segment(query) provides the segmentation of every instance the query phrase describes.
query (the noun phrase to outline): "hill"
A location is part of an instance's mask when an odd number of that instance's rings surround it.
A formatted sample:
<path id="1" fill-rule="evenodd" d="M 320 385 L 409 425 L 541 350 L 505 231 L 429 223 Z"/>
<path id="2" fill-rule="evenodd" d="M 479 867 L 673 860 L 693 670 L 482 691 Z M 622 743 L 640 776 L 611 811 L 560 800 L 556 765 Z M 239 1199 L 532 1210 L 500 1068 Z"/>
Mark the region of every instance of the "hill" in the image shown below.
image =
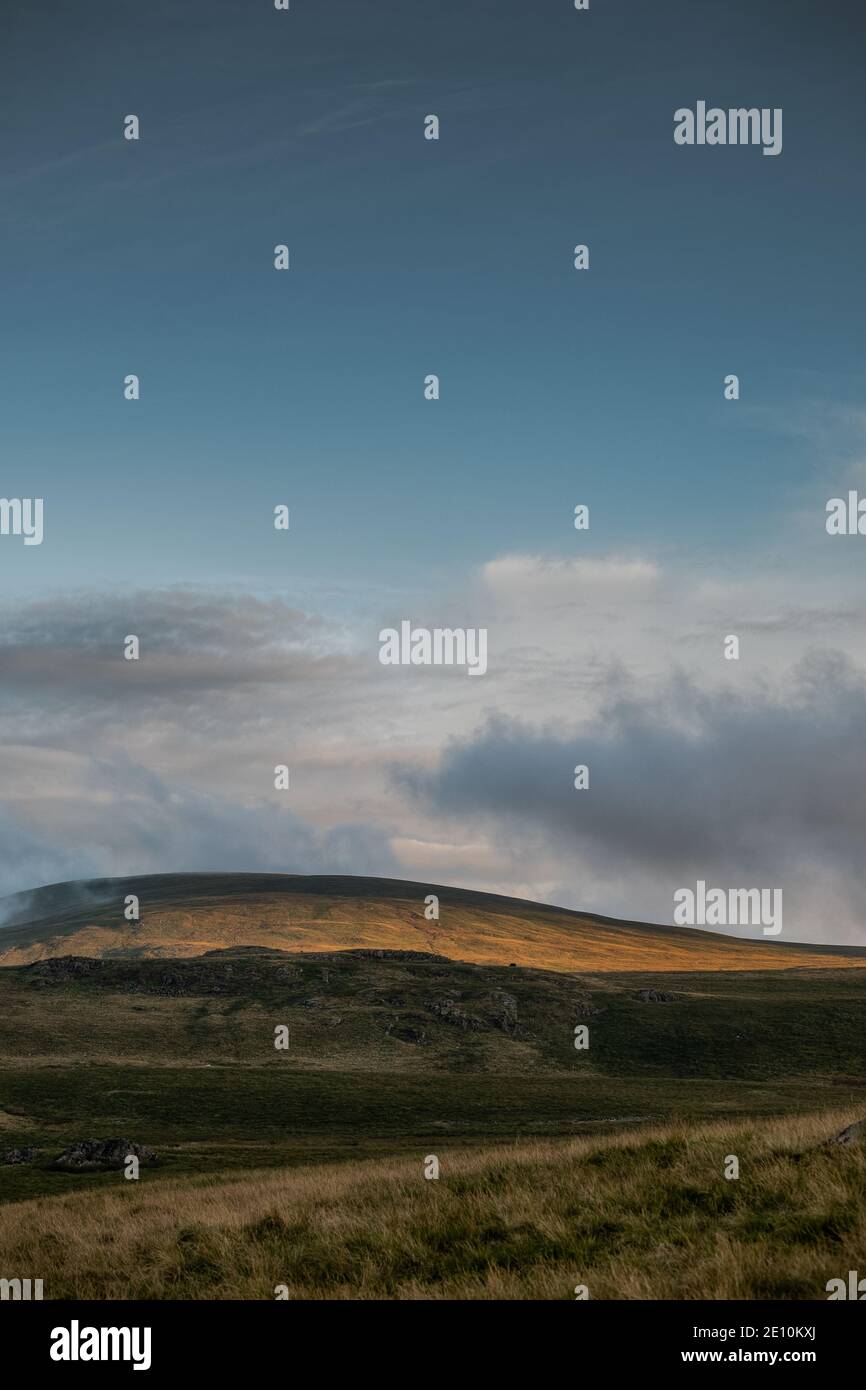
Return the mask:
<path id="1" fill-rule="evenodd" d="M 215 1067 L 221 1065 L 377 1075 L 399 1073 L 537 1075 L 642 1077 L 773 1080 L 809 1075 L 814 1081 L 855 1077 L 865 1085 L 862 1042 L 866 1000 L 866 972 L 854 970 L 646 973 L 581 974 L 458 962 L 428 952 L 374 950 L 290 953 L 259 948 L 237 948 L 169 961 L 58 957 L 0 971 L 0 1013 L 9 1026 L 0 1035 L 0 1063 L 55 1068 L 63 1064 Z M 592 1037 L 587 1051 L 574 1049 L 575 1027 L 585 1025 Z M 274 1028 L 288 1029 L 287 1048 L 274 1047 Z"/>
<path id="2" fill-rule="evenodd" d="M 258 874 L 178 874 L 60 884 L 13 896 L 0 904 L 0 966 L 15 966 L 60 956 L 132 959 L 198 956 L 212 950 L 252 946 L 298 952 L 358 949 L 419 950 L 479 964 L 520 966 L 553 971 L 743 971 L 866 966 L 865 948 L 823 947 L 764 938 L 749 940 L 696 929 L 617 920 L 512 898 L 437 885 L 376 878 Z M 140 921 L 133 923 L 124 920 L 124 901 L 132 893 L 140 900 Z M 425 900 L 432 893 L 439 898 L 440 920 L 427 921 L 424 914 Z"/>
<path id="3" fill-rule="evenodd" d="M 662 1121 L 765 1116 L 862 1103 L 866 1086 L 862 1041 L 866 1002 L 866 971 L 817 970 L 578 974 L 452 961 L 432 953 L 371 950 L 293 953 L 238 947 L 183 960 L 56 957 L 0 972 L 0 1202 L 116 1182 L 116 1174 L 58 1173 L 52 1163 L 68 1143 L 123 1136 L 156 1149 L 162 1162 L 154 1178 L 402 1152 L 426 1154 L 434 1143 L 508 1142 L 517 1137 L 600 1133 Z M 36 1149 L 23 1162 L 3 1152 Z M 585 1047 L 577 1048 L 575 1028 L 586 1028 Z"/>

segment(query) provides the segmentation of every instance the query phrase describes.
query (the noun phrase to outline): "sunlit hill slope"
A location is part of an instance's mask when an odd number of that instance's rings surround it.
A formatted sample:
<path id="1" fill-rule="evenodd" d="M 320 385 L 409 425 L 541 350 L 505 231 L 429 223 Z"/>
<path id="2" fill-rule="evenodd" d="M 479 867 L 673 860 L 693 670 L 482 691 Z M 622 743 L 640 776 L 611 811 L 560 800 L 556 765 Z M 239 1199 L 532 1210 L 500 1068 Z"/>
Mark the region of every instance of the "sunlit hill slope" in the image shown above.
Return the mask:
<path id="1" fill-rule="evenodd" d="M 131 958 L 190 957 L 210 950 L 259 945 L 293 952 L 354 949 L 422 950 L 480 964 L 517 965 L 557 971 L 702 971 L 800 968 L 866 965 L 866 949 L 812 946 L 767 939 L 743 940 L 697 929 L 619 921 L 491 894 L 427 884 L 375 878 L 245 874 L 181 874 L 57 884 L 0 901 L 0 965 L 11 966 L 66 955 Z M 140 899 L 140 921 L 126 922 L 123 901 L 132 893 Z M 429 893 L 439 897 L 440 920 L 426 921 L 423 906 Z"/>

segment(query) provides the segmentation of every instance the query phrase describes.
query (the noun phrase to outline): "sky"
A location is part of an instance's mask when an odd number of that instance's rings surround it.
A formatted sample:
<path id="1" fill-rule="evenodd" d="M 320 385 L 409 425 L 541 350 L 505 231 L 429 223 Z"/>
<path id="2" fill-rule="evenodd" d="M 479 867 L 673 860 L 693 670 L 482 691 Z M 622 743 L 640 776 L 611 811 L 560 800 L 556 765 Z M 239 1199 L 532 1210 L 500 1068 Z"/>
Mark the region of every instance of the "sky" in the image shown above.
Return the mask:
<path id="1" fill-rule="evenodd" d="M 866 484 L 863 8 L 846 0 L 595 0 L 581 13 L 567 0 L 295 1 L 282 13 L 267 0 L 92 0 L 85 6 L 4 0 L 0 22 L 0 496 L 45 499 L 43 544 L 0 535 L 0 893 L 91 875 L 222 869 L 383 874 L 477 887 L 627 917 L 671 921 L 673 891 L 694 882 L 784 889 L 786 937 L 865 943 L 862 794 L 866 717 L 864 538 L 826 535 L 826 500 Z M 488 672 L 381 666 L 378 632 L 401 622 L 487 627 Z M 673 112 L 697 104 L 783 109 L 783 151 L 676 146 Z M 590 766 L 590 791 L 573 790 L 575 764 Z M 289 792 L 274 790 L 274 766 L 291 767 Z M 122 659 L 128 633 L 141 638 L 140 661 Z M 273 529 L 275 505 L 290 507 L 290 530 Z M 723 659 L 726 635 L 740 636 L 740 660 Z M 589 530 L 574 530 L 574 505 L 590 507 Z M 128 113 L 140 117 L 140 140 L 122 138 Z M 124 399 L 126 374 L 139 375 L 141 399 Z M 285 243 L 291 270 L 274 270 L 274 246 Z M 590 269 L 574 270 L 577 243 L 590 247 Z M 423 139 L 427 114 L 440 117 L 439 140 Z M 440 376 L 440 399 L 424 399 L 427 374 Z M 739 400 L 723 396 L 728 374 L 740 377 Z"/>

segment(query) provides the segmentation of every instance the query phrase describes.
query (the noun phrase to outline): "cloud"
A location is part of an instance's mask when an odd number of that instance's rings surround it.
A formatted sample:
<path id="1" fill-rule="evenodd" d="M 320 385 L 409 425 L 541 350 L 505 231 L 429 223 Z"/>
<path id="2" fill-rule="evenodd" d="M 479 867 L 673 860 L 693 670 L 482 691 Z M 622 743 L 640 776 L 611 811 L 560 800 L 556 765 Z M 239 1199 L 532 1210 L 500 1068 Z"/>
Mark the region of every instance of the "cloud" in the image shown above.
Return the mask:
<path id="1" fill-rule="evenodd" d="M 3 816 L 0 820 L 0 892 L 7 893 L 62 879 L 152 872 L 221 869 L 385 874 L 394 870 L 388 826 L 370 815 L 365 800 L 365 747 L 352 723 L 363 682 L 363 662 L 339 625 L 302 612 L 282 600 L 181 588 L 121 595 L 78 594 L 7 610 L 0 645 L 5 744 L 1 747 Z M 123 639 L 131 632 L 141 639 L 141 660 L 123 660 Z M 274 767 L 290 765 L 291 791 L 274 791 Z"/>
<path id="2" fill-rule="evenodd" d="M 7 813 L 0 811 L 0 897 L 26 890 L 38 885 L 91 875 L 96 872 L 96 861 L 81 845 L 63 846 L 28 829 Z M 5 904 L 0 900 L 0 929 L 5 923 L 7 913 Z"/>
<path id="3" fill-rule="evenodd" d="M 347 821 L 322 829 L 310 825 L 283 803 L 279 793 L 248 806 L 219 797 L 182 790 L 133 765 L 104 763 L 87 769 L 91 788 L 100 781 L 105 795 L 73 798 L 72 792 L 39 804 L 40 834 L 6 815 L 0 818 L 0 841 L 3 847 L 0 893 L 7 895 L 61 880 L 171 872 L 259 871 L 310 874 L 393 874 L 397 865 L 385 834 L 374 826 Z"/>
<path id="4" fill-rule="evenodd" d="M 670 921 L 673 891 L 697 880 L 784 888 L 786 936 L 863 941 L 860 792 L 866 760 L 866 705 L 857 588 L 840 600 L 802 576 L 674 572 L 647 556 L 545 557 L 509 554 L 489 562 L 461 597 L 460 621 L 489 624 L 490 670 L 477 682 L 452 671 L 383 668 L 378 661 L 381 594 L 358 595 L 349 620 L 326 619 L 282 599 L 185 587 L 128 594 L 76 594 L 8 609 L 0 623 L 3 727 L 0 841 L 7 892 L 66 877 L 209 869 L 365 873 L 450 882 L 629 917 Z M 414 613 L 433 625 L 455 623 L 454 598 L 420 595 Z M 741 662 L 722 659 L 723 634 L 741 632 Z M 123 661 L 122 640 L 132 631 L 142 638 L 141 661 Z M 291 792 L 273 791 L 273 768 L 283 762 L 291 768 Z M 591 791 L 573 791 L 575 764 L 590 765 Z"/>
<path id="5" fill-rule="evenodd" d="M 493 597 L 501 603 L 525 608 L 596 601 L 602 599 L 626 598 L 630 601 L 651 596 L 657 589 L 660 577 L 658 566 L 647 558 L 583 557 L 553 558 L 518 553 L 503 556 L 485 564 L 481 571 L 483 583 Z"/>
<path id="6" fill-rule="evenodd" d="M 606 913 L 671 921 L 673 890 L 701 879 L 721 887 L 780 886 L 785 893 L 786 934 L 825 940 L 866 940 L 864 917 L 866 806 L 861 795 L 866 775 L 866 683 L 850 664 L 834 654 L 805 659 L 790 675 L 784 691 L 700 690 L 686 675 L 675 676 L 659 691 L 611 699 L 603 714 L 571 728 L 534 726 L 524 721 L 495 716 L 473 735 L 450 743 L 435 771 L 399 771 L 397 780 L 435 812 L 535 855 L 543 873 L 558 870 L 562 881 L 580 885 L 580 905 Z M 579 763 L 590 767 L 590 790 L 575 791 L 572 772 Z"/>
<path id="7" fill-rule="evenodd" d="M 78 696 L 101 703 L 118 698 L 133 702 L 160 697 L 336 676 L 347 659 L 337 649 L 336 635 L 323 623 L 277 599 L 221 595 L 186 588 L 135 593 L 125 596 L 89 594 L 35 602 L 5 612 L 0 650 L 0 674 L 6 693 L 37 691 L 50 703 L 53 691 L 62 689 L 65 702 Z M 140 638 L 141 658 L 134 665 L 123 658 L 123 643 L 130 633 Z"/>

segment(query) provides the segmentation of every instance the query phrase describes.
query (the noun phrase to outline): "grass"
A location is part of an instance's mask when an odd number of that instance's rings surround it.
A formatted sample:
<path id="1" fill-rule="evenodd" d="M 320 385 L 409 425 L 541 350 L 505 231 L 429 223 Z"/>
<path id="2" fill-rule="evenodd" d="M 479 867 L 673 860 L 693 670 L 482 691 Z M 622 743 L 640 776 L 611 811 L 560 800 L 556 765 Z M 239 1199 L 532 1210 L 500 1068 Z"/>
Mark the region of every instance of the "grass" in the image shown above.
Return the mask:
<path id="1" fill-rule="evenodd" d="M 89 975 L 68 974 L 62 963 L 0 970 L 0 1148 L 35 1144 L 43 1151 L 35 1163 L 0 1167 L 0 1202 L 103 1184 L 111 1177 L 53 1173 L 49 1160 L 74 1139 L 123 1136 L 158 1148 L 168 1174 L 185 1175 L 408 1152 L 434 1142 L 464 1145 L 609 1131 L 628 1119 L 651 1122 L 780 1115 L 866 1100 L 862 1044 L 866 1007 L 866 972 L 860 970 L 664 975 L 659 986 L 677 995 L 675 1004 L 645 1004 L 634 997 L 647 978 L 639 973 L 589 977 L 414 958 L 243 956 L 230 953 L 192 960 L 95 962 Z M 412 1045 L 387 1033 L 394 1020 L 423 1029 L 425 1045 Z M 451 1000 L 474 1025 L 466 1030 L 435 1009 L 441 999 Z M 588 1052 L 574 1050 L 575 1018 L 586 1018 L 592 1039 Z M 275 1023 L 289 1024 L 290 1049 L 282 1054 L 272 1047 Z M 518 1026 L 502 1030 L 502 1000 L 509 997 Z"/>
<path id="2" fill-rule="evenodd" d="M 866 1112 L 866 970 L 833 968 L 831 956 L 819 955 L 808 969 L 574 973 L 417 955 L 432 943 L 410 939 L 414 954 L 223 951 L 200 957 L 48 961 L 0 970 L 0 1149 L 36 1145 L 36 1161 L 0 1166 L 0 1278 L 42 1278 L 49 1298 L 270 1298 L 283 1283 L 293 1298 L 573 1298 L 575 1284 L 588 1284 L 592 1298 L 821 1298 L 826 1284 L 866 1260 L 864 1151 L 820 1148 L 819 1141 Z M 117 1173 L 53 1172 L 50 1161 L 73 1139 L 123 1137 L 155 1147 L 162 1162 L 131 1183 Z M 223 936 L 245 936 L 236 914 L 252 907 L 240 896 L 222 921 Z M 316 919 L 331 931 L 341 904 L 319 900 Z M 443 1161 L 439 1180 L 424 1181 L 421 1160 L 433 1152 Z M 669 1003 L 643 1003 L 638 992 L 649 985 L 675 995 Z M 730 1152 L 741 1158 L 741 1178 L 726 1182 L 722 1164 Z M 509 906 L 511 929 L 528 932 L 522 906 Z M 589 1050 L 573 1047 L 577 1021 L 590 1028 Z M 274 1050 L 274 1027 L 289 1026 L 289 1051 Z M 634 926 L 631 942 L 646 945 L 645 929 Z M 190 943 L 202 917 L 187 916 Z M 291 910 L 307 910 L 295 891 Z M 615 949 L 629 959 L 628 939 Z"/>
<path id="3" fill-rule="evenodd" d="M 824 1299 L 826 1282 L 863 1265 L 866 1242 L 866 1151 L 823 1146 L 822 1141 L 862 1113 L 862 1107 L 766 1121 L 664 1126 L 607 1137 L 527 1141 L 460 1153 L 444 1143 L 419 1147 L 413 1156 L 205 1178 L 173 1178 L 145 1171 L 136 1184 L 114 1174 L 108 1187 L 0 1207 L 0 1271 L 45 1280 L 45 1297 L 67 1299 L 271 1299 L 282 1284 L 292 1299 L 572 1299 L 577 1284 L 599 1299 Z M 429 1152 L 440 1157 L 440 1179 L 425 1181 L 422 1161 Z M 730 1153 L 740 1158 L 740 1179 L 725 1180 L 724 1163 Z"/>
<path id="4" fill-rule="evenodd" d="M 68 1062 L 157 1066 L 246 1064 L 320 1071 L 439 1075 L 443 1072 L 731 1078 L 769 1080 L 799 1075 L 863 1077 L 862 1037 L 866 1012 L 866 971 L 858 969 L 767 972 L 613 973 L 592 976 L 424 959 L 369 959 L 361 955 L 240 957 L 228 954 L 189 960 L 92 963 L 91 975 L 46 977 L 38 971 L 60 969 L 62 962 L 0 970 L 0 1012 L 4 1020 L 0 1059 L 15 1067 Z M 674 1004 L 646 1004 L 634 996 L 648 981 L 677 996 Z M 387 1033 L 396 1023 L 423 1032 L 423 1045 L 413 1046 Z M 575 1052 L 573 1030 L 577 1021 L 590 1026 L 590 1050 Z M 473 1026 L 463 1029 L 436 1009 L 448 999 Z M 291 1045 L 286 1054 L 274 1052 L 274 1026 L 288 1025 Z M 510 1000 L 517 1026 L 504 1030 L 502 1000 Z"/>
<path id="5" fill-rule="evenodd" d="M 44 1153 L 38 1163 L 0 1168 L 0 1202 L 113 1182 L 112 1175 L 54 1173 L 47 1160 L 74 1139 L 118 1135 L 155 1146 L 168 1173 L 213 1172 L 220 1168 L 282 1165 L 395 1152 L 436 1144 L 510 1142 L 519 1137 L 606 1133 L 625 1118 L 650 1122 L 673 1118 L 699 1120 L 711 1116 L 777 1115 L 816 1105 L 816 1087 L 800 1082 L 744 1085 L 738 1082 L 590 1077 L 464 1076 L 398 1076 L 235 1067 L 134 1067 L 81 1066 L 6 1070 L 0 1079 L 2 1147 L 39 1145 Z M 843 1104 L 849 1097 L 834 1094 L 832 1103 Z"/>
<path id="6" fill-rule="evenodd" d="M 12 966 L 58 955 L 192 957 L 212 949 L 251 945 L 309 952 L 369 948 L 433 951 L 458 960 L 566 971 L 783 969 L 793 967 L 866 966 L 866 949 L 803 946 L 762 937 L 750 941 L 692 928 L 619 921 L 480 892 L 389 879 L 248 874 L 181 874 L 59 885 L 5 901 L 11 917 L 0 938 L 0 965 Z M 135 925 L 125 922 L 122 909 L 126 893 L 140 897 L 142 919 Z M 425 899 L 430 892 L 440 898 L 440 919 L 427 922 L 424 912 Z"/>

